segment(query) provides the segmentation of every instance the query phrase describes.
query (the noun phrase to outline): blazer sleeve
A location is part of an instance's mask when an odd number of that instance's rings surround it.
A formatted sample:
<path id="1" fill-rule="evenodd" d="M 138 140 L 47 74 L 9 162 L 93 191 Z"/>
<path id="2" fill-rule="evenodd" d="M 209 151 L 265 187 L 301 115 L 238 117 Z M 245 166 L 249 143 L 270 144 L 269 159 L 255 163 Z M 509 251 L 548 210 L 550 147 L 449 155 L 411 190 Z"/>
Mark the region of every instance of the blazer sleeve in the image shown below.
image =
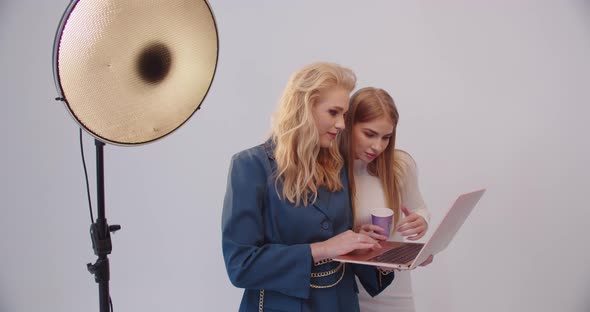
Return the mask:
<path id="1" fill-rule="evenodd" d="M 262 161 L 269 161 L 253 153 L 247 151 L 234 155 L 231 161 L 223 206 L 222 219 L 222 247 L 225 264 L 230 280 L 236 287 L 252 289 L 266 289 L 282 293 L 286 295 L 304 299 L 309 297 L 312 260 L 310 244 L 285 245 L 279 244 L 270 244 L 265 242 L 264 212 L 267 193 L 267 182 L 269 176 Z"/>
<path id="2" fill-rule="evenodd" d="M 373 297 L 379 294 L 388 286 L 393 282 L 395 273 L 391 272 L 385 275 L 381 274 L 381 273 L 376 267 L 372 266 L 356 264 L 352 264 L 353 271 L 358 278 L 362 285 L 369 295 Z"/>

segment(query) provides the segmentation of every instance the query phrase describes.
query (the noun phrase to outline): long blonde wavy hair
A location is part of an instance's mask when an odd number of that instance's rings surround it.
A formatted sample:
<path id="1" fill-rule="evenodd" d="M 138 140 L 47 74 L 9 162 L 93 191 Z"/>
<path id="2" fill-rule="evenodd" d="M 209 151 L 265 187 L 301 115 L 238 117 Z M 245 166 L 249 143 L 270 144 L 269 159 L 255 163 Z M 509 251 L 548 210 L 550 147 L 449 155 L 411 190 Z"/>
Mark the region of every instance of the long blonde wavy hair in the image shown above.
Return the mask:
<path id="1" fill-rule="evenodd" d="M 402 164 L 394 158 L 396 132 L 396 128 L 399 120 L 399 115 L 393 99 L 385 90 L 371 87 L 367 87 L 359 90 L 352 95 L 349 110 L 345 120 L 346 127 L 342 134 L 341 150 L 346 162 L 348 171 L 350 192 L 352 200 L 353 214 L 356 215 L 357 201 L 354 174 L 353 175 L 355 155 L 354 152 L 355 141 L 352 132 L 355 124 L 360 123 L 369 122 L 384 116 L 390 119 L 393 125 L 393 132 L 387 147 L 376 159 L 369 163 L 367 168 L 369 173 L 374 176 L 378 177 L 382 185 L 385 196 L 385 203 L 394 213 L 394 232 L 400 219 L 401 202 L 400 185 L 400 179 L 404 169 Z M 355 224 L 355 228 L 359 226 L 359 224 Z"/>
<path id="2" fill-rule="evenodd" d="M 349 69 L 333 63 L 315 63 L 306 66 L 293 74 L 290 78 L 280 99 L 278 109 L 273 118 L 271 137 L 275 145 L 274 155 L 277 165 L 275 188 L 280 197 L 285 199 L 297 206 L 301 205 L 306 206 L 314 202 L 317 198 L 318 188 L 323 185 L 330 191 L 336 191 L 342 189 L 342 183 L 340 179 L 340 172 L 344 163 L 337 144 L 327 148 L 320 148 L 319 135 L 313 112 L 313 107 L 321 98 L 324 92 L 336 88 L 342 88 L 351 93 L 356 83 L 356 75 Z M 282 182 L 282 191 L 279 192 L 278 182 Z"/>

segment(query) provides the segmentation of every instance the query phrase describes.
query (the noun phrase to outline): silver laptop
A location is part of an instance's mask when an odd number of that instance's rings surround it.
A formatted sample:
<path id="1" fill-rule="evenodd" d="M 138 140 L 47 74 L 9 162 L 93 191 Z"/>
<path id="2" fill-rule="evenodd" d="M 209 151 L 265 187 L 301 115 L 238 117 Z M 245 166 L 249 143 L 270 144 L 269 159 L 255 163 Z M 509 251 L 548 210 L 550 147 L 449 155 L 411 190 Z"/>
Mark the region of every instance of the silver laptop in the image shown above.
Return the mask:
<path id="1" fill-rule="evenodd" d="M 335 261 L 354 263 L 399 269 L 404 270 L 410 270 L 415 268 L 425 261 L 430 255 L 434 255 L 440 252 L 446 248 L 486 190 L 483 189 L 460 195 L 446 214 L 430 238 L 425 244 L 419 243 L 404 242 L 382 241 L 380 243 L 383 248 L 376 250 L 358 250 L 348 254 L 334 258 Z"/>

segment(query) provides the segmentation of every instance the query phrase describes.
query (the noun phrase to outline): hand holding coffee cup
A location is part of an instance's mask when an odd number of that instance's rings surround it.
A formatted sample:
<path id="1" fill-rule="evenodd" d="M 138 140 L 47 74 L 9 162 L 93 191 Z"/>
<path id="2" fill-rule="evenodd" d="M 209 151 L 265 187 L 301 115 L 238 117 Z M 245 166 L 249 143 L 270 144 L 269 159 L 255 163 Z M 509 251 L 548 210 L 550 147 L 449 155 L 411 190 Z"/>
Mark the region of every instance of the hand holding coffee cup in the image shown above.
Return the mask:
<path id="1" fill-rule="evenodd" d="M 360 227 L 359 232 L 359 233 L 364 234 L 376 240 L 387 240 L 388 236 L 383 235 L 380 233 L 384 233 L 384 232 L 383 228 L 373 224 L 365 224 Z"/>
<path id="2" fill-rule="evenodd" d="M 371 210 L 372 224 L 379 227 L 384 231 L 377 231 L 386 237 L 385 239 L 389 238 L 392 229 L 393 219 L 393 210 L 388 208 L 375 208 Z"/>

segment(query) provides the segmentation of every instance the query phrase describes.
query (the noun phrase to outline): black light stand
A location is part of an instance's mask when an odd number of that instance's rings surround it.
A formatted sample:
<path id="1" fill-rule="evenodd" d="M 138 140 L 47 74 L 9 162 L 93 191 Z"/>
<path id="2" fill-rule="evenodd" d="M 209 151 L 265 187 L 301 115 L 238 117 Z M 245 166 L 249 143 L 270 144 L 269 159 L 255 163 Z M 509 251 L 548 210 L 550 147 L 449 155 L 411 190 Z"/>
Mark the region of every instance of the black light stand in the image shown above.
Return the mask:
<path id="1" fill-rule="evenodd" d="M 94 252 L 98 257 L 97 261 L 93 264 L 89 263 L 87 265 L 89 272 L 95 276 L 95 280 L 99 285 L 99 300 L 100 312 L 110 312 L 109 303 L 110 298 L 109 293 L 109 285 L 110 275 L 108 254 L 112 252 L 112 247 L 110 233 L 121 229 L 120 225 L 108 225 L 105 214 L 104 193 L 104 164 L 103 151 L 104 143 L 95 139 L 97 172 L 97 217 L 96 222 L 91 225 L 90 232 Z"/>
<path id="2" fill-rule="evenodd" d="M 200 106 L 211 86 L 219 58 L 219 42 L 215 18 L 207 0 L 159 0 L 144 4 L 140 1 L 114 0 L 71 0 L 61 19 L 54 39 L 52 59 L 54 80 L 59 95 L 56 99 L 63 102 L 80 127 L 96 138 L 97 219 L 93 217 L 88 178 L 86 182 L 91 219 L 90 233 L 94 252 L 98 258 L 94 264 L 87 263 L 88 271 L 94 276 L 99 288 L 100 312 L 113 312 L 109 292 L 110 271 L 108 255 L 112 252 L 111 234 L 120 229 L 120 225 L 108 225 L 105 213 L 105 192 L 103 147 L 108 143 L 126 146 L 135 146 L 152 142 L 170 134 L 186 122 Z M 130 53 L 118 42 L 122 35 L 134 39 L 130 44 L 139 48 L 137 53 Z M 147 86 L 156 92 L 143 92 L 144 88 L 127 88 L 120 85 L 120 81 Z M 152 26 L 151 16 L 170 16 L 164 20 L 161 25 Z M 161 99 L 161 94 L 177 93 L 180 89 L 188 91 L 169 99 Z M 87 179 L 82 140 L 80 135 L 82 159 Z M 157 114 L 143 114 L 164 109 L 167 113 Z M 120 101 L 122 105 L 109 105 L 112 100 Z M 174 40 L 169 40 L 168 34 L 174 34 Z M 193 88 L 183 88 L 188 82 Z M 181 67 L 188 69 L 177 74 Z M 173 18 L 178 12 L 182 12 L 181 16 Z M 123 68 L 130 68 L 135 70 L 118 70 Z M 118 25 L 131 25 L 124 28 Z M 146 17 L 145 21 L 137 17 Z M 195 36 L 195 28 L 199 34 Z"/>

